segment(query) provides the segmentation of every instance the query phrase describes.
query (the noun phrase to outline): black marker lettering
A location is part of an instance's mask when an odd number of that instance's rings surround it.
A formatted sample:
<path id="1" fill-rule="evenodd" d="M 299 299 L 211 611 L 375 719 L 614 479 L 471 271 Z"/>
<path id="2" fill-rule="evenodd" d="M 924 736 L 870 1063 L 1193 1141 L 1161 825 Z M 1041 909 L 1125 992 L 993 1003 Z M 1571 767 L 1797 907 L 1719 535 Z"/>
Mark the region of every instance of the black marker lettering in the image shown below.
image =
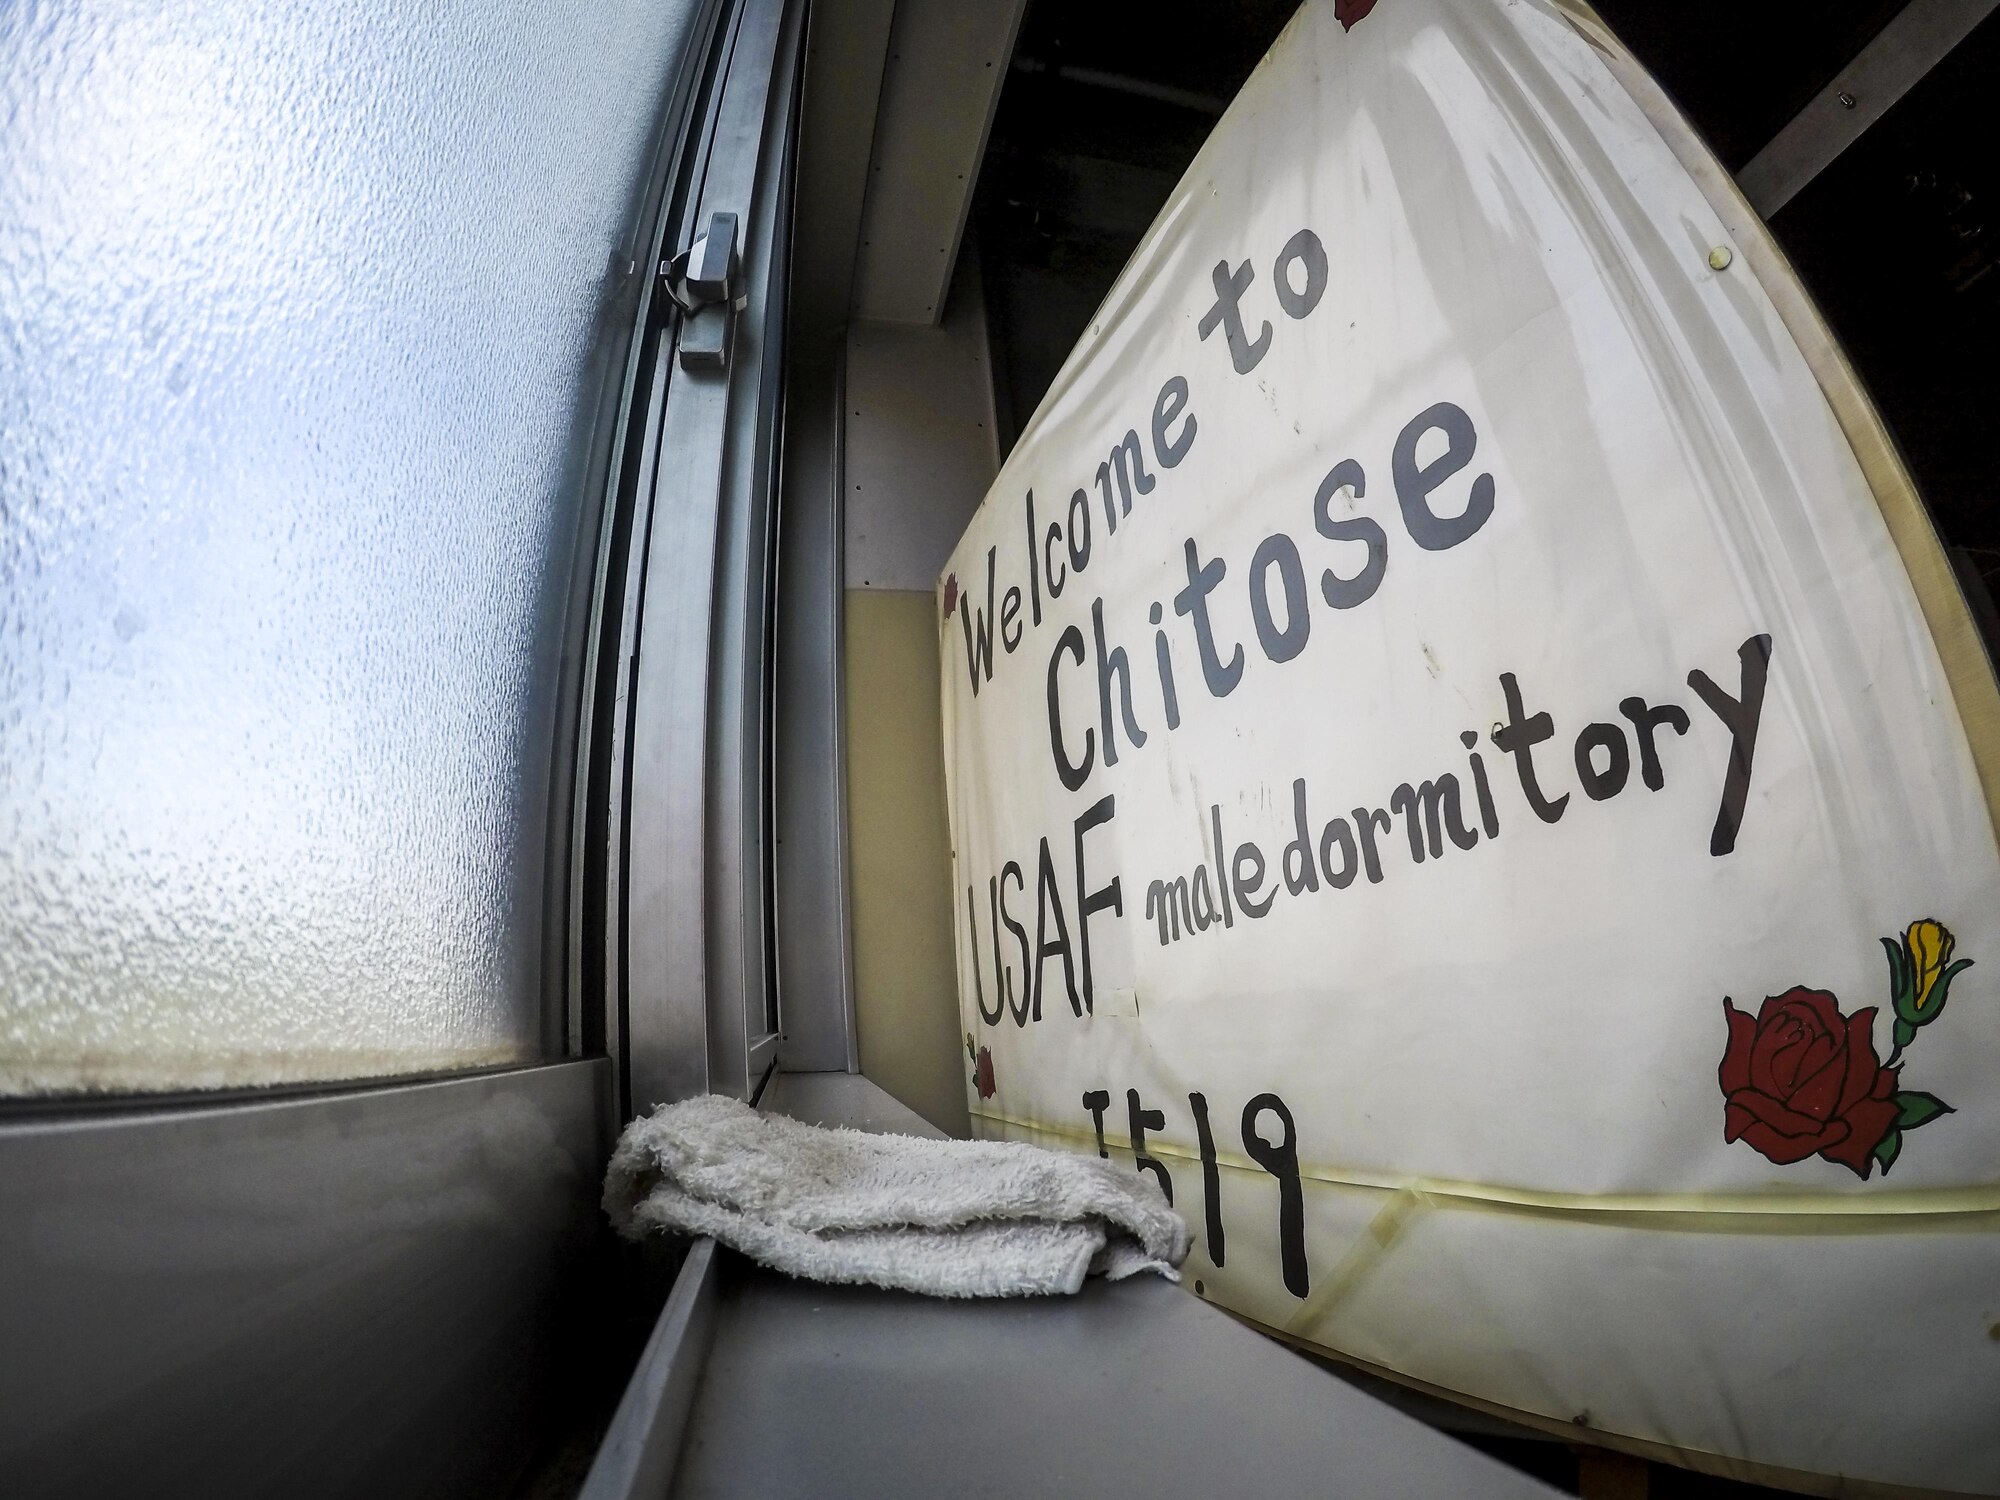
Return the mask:
<path id="1" fill-rule="evenodd" d="M 1025 507 L 1027 538 L 1027 567 L 1031 588 L 1031 612 L 1033 624 L 1039 628 L 1042 618 L 1039 563 L 1036 557 L 1036 522 L 1033 490 L 1026 491 Z"/>
<path id="2" fill-rule="evenodd" d="M 1447 479 L 1470 463 L 1477 436 L 1469 416 L 1457 406 L 1444 401 L 1419 414 L 1405 426 L 1395 442 L 1392 459 L 1394 484 L 1407 531 L 1420 547 L 1432 551 L 1448 549 L 1469 538 L 1485 523 L 1494 509 L 1494 481 L 1489 473 L 1474 477 L 1464 511 L 1456 517 L 1441 517 L 1429 507 L 1429 496 Z M 1448 440 L 1444 454 L 1419 469 L 1415 452 L 1426 431 L 1441 430 Z"/>
<path id="3" fill-rule="evenodd" d="M 1169 731 L 1178 728 L 1181 721 L 1168 637 L 1163 629 L 1155 628 L 1156 664 L 1161 688 L 1166 724 Z M 1149 620 L 1155 627 L 1159 627 L 1162 617 L 1162 605 L 1157 601 L 1150 605 Z"/>
<path id="4" fill-rule="evenodd" d="M 1203 1178 L 1204 1216 L 1208 1258 L 1218 1269 L 1225 1264 L 1225 1239 L 1220 1197 L 1220 1177 L 1216 1150 L 1210 1124 L 1206 1098 L 1201 1092 L 1191 1092 L 1188 1097 L 1196 1128 Z"/>
<path id="5" fill-rule="evenodd" d="M 1329 886 L 1334 889 L 1344 889 L 1352 883 L 1359 870 L 1355 840 L 1346 818 L 1335 817 L 1323 829 L 1319 843 L 1319 857 L 1322 870 Z M 1337 874 L 1333 864 L 1332 853 L 1336 844 L 1341 851 L 1342 863 Z M 1369 856 L 1373 859 L 1373 848 L 1371 839 Z"/>
<path id="6" fill-rule="evenodd" d="M 1073 494 L 1068 513 L 1068 532 L 1067 543 L 1070 571 L 1080 573 L 1086 569 L 1090 559 L 1092 539 L 1090 511 L 1087 492 L 1079 487 Z"/>
<path id="7" fill-rule="evenodd" d="M 1261 361 L 1271 341 L 1271 325 L 1264 321 L 1255 340 L 1247 338 L 1239 306 L 1241 297 L 1254 280 L 1254 274 L 1247 260 L 1232 273 L 1225 259 L 1216 263 L 1212 270 L 1212 281 L 1217 300 L 1204 314 L 1198 325 L 1199 338 L 1205 341 L 1218 325 L 1222 325 L 1235 371 L 1239 374 L 1247 374 Z"/>
<path id="8" fill-rule="evenodd" d="M 1209 878 L 1209 870 L 1206 864 L 1198 867 L 1195 873 L 1192 886 L 1193 931 L 1205 931 L 1218 920 L 1217 912 Z M 1226 900 L 1227 891 L 1225 886 L 1222 891 Z"/>
<path id="9" fill-rule="evenodd" d="M 1128 742 L 1135 749 L 1146 744 L 1147 734 L 1138 723 L 1134 711 L 1130 668 L 1126 650 L 1121 646 L 1107 650 L 1103 614 L 1103 599 L 1094 599 L 1091 608 L 1103 752 L 1106 765 L 1118 764 L 1117 734 L 1113 716 L 1113 685 L 1116 684 L 1120 715 Z"/>
<path id="10" fill-rule="evenodd" d="M 1189 403 L 1189 385 L 1183 377 L 1175 374 L 1163 384 L 1156 400 L 1151 431 L 1156 462 L 1163 468 L 1174 468 L 1185 458 L 1193 443 L 1198 427 L 1195 417 L 1190 412 L 1179 436 L 1170 440 L 1166 431 Z"/>
<path id="11" fill-rule="evenodd" d="M 1691 724 L 1685 711 L 1673 703 L 1650 707 L 1643 697 L 1633 696 L 1621 700 L 1619 710 L 1632 724 L 1639 747 L 1642 782 L 1651 790 L 1661 790 L 1664 784 L 1664 776 L 1655 741 L 1656 729 L 1662 725 L 1669 727 L 1678 735 L 1685 735 Z"/>
<path id="12" fill-rule="evenodd" d="M 984 1004 L 981 965 L 978 945 L 973 885 L 966 886 L 966 903 L 975 987 L 975 1003 L 981 1021 L 989 1026 L 997 1025 L 1004 1017 L 1006 1010 L 1006 997 L 998 988 L 1000 978 L 997 933 L 997 928 L 994 935 L 994 950 L 996 962 L 996 1009 L 989 1015 Z"/>
<path id="13" fill-rule="evenodd" d="M 1574 748 L 1574 763 L 1579 782 L 1587 797 L 1594 801 L 1608 800 L 1622 790 L 1629 776 L 1630 752 L 1624 732 L 1612 723 L 1590 723 L 1577 737 Z M 1608 760 L 1603 771 L 1597 769 L 1593 752 L 1602 749 Z"/>
<path id="14" fill-rule="evenodd" d="M 1304 572 L 1297 549 L 1290 537 L 1281 532 L 1266 537 L 1253 556 L 1250 573 L 1250 600 L 1253 620 L 1260 644 L 1269 661 L 1280 664 L 1298 656 L 1308 642 L 1311 622 L 1307 602 Z M 1276 567 L 1285 598 L 1285 624 L 1281 630 L 1274 620 L 1270 603 L 1269 570 Z"/>
<path id="15" fill-rule="evenodd" d="M 1059 887 L 1054 872 L 1048 840 L 1045 836 L 1039 842 L 1037 916 L 1032 1015 L 1038 1023 L 1042 1016 L 1044 966 L 1049 957 L 1061 957 L 1066 988 L 1074 1015 L 1081 1017 L 1083 1009 L 1077 987 L 1069 934 Z M 1048 940 L 1045 934 L 1051 913 L 1058 939 Z"/>
<path id="16" fill-rule="evenodd" d="M 1017 1028 L 1024 1028 L 1028 1021 L 1033 985 L 1031 948 L 1025 927 L 1013 917 L 1007 906 L 1007 884 L 1010 876 L 1016 888 L 1025 891 L 1024 873 L 1018 863 L 1010 860 L 1004 864 L 999 881 L 999 903 L 1000 921 L 1015 938 L 1019 949 L 1022 978 L 1019 994 L 1013 995 L 1010 982 L 1009 1007 Z M 998 944 L 996 931 L 996 954 Z"/>
<path id="17" fill-rule="evenodd" d="M 1761 634 L 1746 639 L 1739 648 L 1740 680 L 1738 696 L 1733 699 L 1699 668 L 1690 672 L 1687 681 L 1732 735 L 1732 746 L 1710 847 L 1713 857 L 1732 853 L 1746 807 L 1772 647 L 1772 636 Z"/>
<path id="18" fill-rule="evenodd" d="M 1114 876 L 1109 884 L 1094 891 L 1088 888 L 1085 867 L 1084 837 L 1087 832 L 1112 820 L 1116 814 L 1115 797 L 1107 794 L 1075 820 L 1073 830 L 1076 887 L 1079 910 L 1078 939 L 1083 977 L 1084 1009 L 1094 1014 L 1094 987 L 1090 940 L 1090 919 L 1093 914 L 1107 909 L 1122 917 L 1122 878 Z"/>
<path id="19" fill-rule="evenodd" d="M 1309 1294 L 1310 1282 L 1304 1235 L 1302 1186 L 1296 1147 L 1296 1126 L 1291 1112 L 1276 1094 L 1266 1093 L 1254 1097 L 1244 1108 L 1241 1131 L 1245 1154 L 1278 1179 L 1280 1187 L 1279 1233 L 1282 1275 L 1285 1286 L 1293 1296 L 1303 1299 Z M 1276 1115 L 1284 1129 L 1283 1139 L 1275 1144 L 1265 1142 L 1257 1132 L 1258 1119 L 1266 1110 Z"/>
<path id="20" fill-rule="evenodd" d="M 1143 450 L 1136 430 L 1129 430 L 1112 449 L 1106 461 L 1098 466 L 1096 477 L 1104 505 L 1109 529 L 1115 532 L 1118 515 L 1130 515 L 1132 491 L 1144 496 L 1155 488 L 1155 480 L 1145 467 Z M 1113 481 L 1115 475 L 1118 494 L 1118 507 L 1113 507 Z"/>
<path id="21" fill-rule="evenodd" d="M 1082 763 L 1076 764 L 1068 760 L 1062 736 L 1058 670 L 1065 655 L 1072 653 L 1079 667 L 1086 661 L 1081 629 L 1071 624 L 1060 635 L 1050 658 L 1047 676 L 1047 706 L 1050 743 L 1058 775 L 1065 788 L 1072 791 L 1080 789 L 1089 776 L 1095 761 L 1095 732 L 1086 727 Z"/>
<path id="22" fill-rule="evenodd" d="M 1303 779 L 1296 779 L 1292 785 L 1296 837 L 1287 844 L 1281 856 L 1281 871 L 1287 892 L 1294 896 L 1310 891 L 1317 892 L 1319 884 L 1308 824 L 1306 784 Z"/>
<path id="23" fill-rule="evenodd" d="M 1257 892 L 1261 889 L 1266 871 L 1265 861 L 1260 848 L 1251 842 L 1237 847 L 1232 860 L 1232 880 L 1236 906 L 1252 918 L 1260 918 L 1267 913 L 1277 894 L 1276 886 L 1259 905 L 1255 899 Z"/>
<path id="24" fill-rule="evenodd" d="M 1492 738 L 1497 747 L 1514 758 L 1523 794 L 1538 817 L 1549 824 L 1560 820 L 1569 798 L 1567 793 L 1552 801 L 1543 796 L 1532 762 L 1532 747 L 1553 737 L 1553 719 L 1545 710 L 1524 718 L 1520 692 L 1514 673 L 1501 673 L 1500 678 L 1509 718 L 1506 725 L 1493 731 Z"/>
<path id="25" fill-rule="evenodd" d="M 1454 775 L 1446 773 L 1434 781 L 1426 781 L 1414 789 L 1409 783 L 1400 784 L 1390 796 L 1390 807 L 1403 815 L 1414 862 L 1422 864 L 1426 853 L 1425 842 L 1427 834 L 1429 855 L 1434 858 L 1443 855 L 1443 835 L 1448 834 L 1453 844 L 1462 850 L 1473 848 L 1479 835 L 1464 826 L 1458 782 Z"/>
<path id="26" fill-rule="evenodd" d="M 1189 537 L 1183 546 L 1188 583 L 1174 598 L 1176 612 L 1193 620 L 1204 677 L 1212 697 L 1226 697 L 1239 682 L 1243 668 L 1243 650 L 1240 644 L 1232 647 L 1229 661 L 1225 664 L 1218 655 L 1207 603 L 1208 597 L 1221 582 L 1227 567 L 1220 556 L 1201 564 L 1195 541 Z"/>
<path id="27" fill-rule="evenodd" d="M 1289 240 L 1281 251 L 1273 269 L 1274 290 L 1279 304 L 1288 317 L 1297 320 L 1308 316 L 1318 304 L 1327 286 L 1328 264 L 1324 247 L 1315 233 L 1309 229 L 1302 229 Z M 1304 267 L 1305 283 L 1304 289 L 1294 289 L 1291 283 L 1291 267 L 1296 264 Z"/>
<path id="28" fill-rule="evenodd" d="M 1389 813 L 1382 810 L 1356 807 L 1353 812 L 1367 879 L 1371 883 L 1380 883 L 1383 877 L 1375 835 L 1377 825 L 1384 834 L 1392 829 L 1393 821 Z M 1329 874 L 1330 883 L 1343 886 L 1347 881 L 1335 882 Z"/>
<path id="29" fill-rule="evenodd" d="M 1105 1143 L 1104 1116 L 1111 1100 L 1108 1090 L 1099 1089 L 1085 1092 L 1082 1096 L 1083 1107 L 1092 1116 L 1099 1158 L 1110 1159 Z"/>
<path id="30" fill-rule="evenodd" d="M 1323 479 L 1316 494 L 1314 506 L 1315 528 L 1322 537 L 1335 542 L 1362 542 L 1366 548 L 1366 559 L 1360 572 L 1351 579 L 1341 577 L 1331 569 L 1323 570 L 1320 582 L 1322 595 L 1328 605 L 1336 609 L 1350 609 L 1367 601 L 1378 589 L 1386 573 L 1387 537 L 1380 524 L 1364 515 L 1335 520 L 1331 512 L 1331 499 L 1343 489 L 1351 489 L 1357 500 L 1366 494 L 1365 472 L 1360 464 L 1350 458 L 1335 465 Z"/>
<path id="31" fill-rule="evenodd" d="M 1469 759 L 1483 829 L 1489 841 L 1497 837 L 1499 829 L 1497 814 L 1482 757 L 1474 749 L 1478 740 L 1477 731 L 1467 730 L 1460 734 L 1461 744 L 1470 752 Z"/>
<path id="32" fill-rule="evenodd" d="M 977 611 L 976 639 L 972 601 L 969 596 L 961 600 L 960 612 L 972 690 L 976 698 L 982 679 L 990 682 L 992 675 L 992 608 L 996 578 L 997 548 L 988 548 L 986 605 Z"/>
<path id="33" fill-rule="evenodd" d="M 1162 1111 L 1143 1109 L 1138 1091 L 1127 1089 L 1128 1129 L 1137 1169 L 1153 1174 L 1168 1204 L 1173 1205 L 1174 1193 L 1171 1176 L 1164 1164 L 1146 1153 L 1146 1133 L 1148 1129 L 1161 1130 L 1165 1127 Z"/>
<path id="34" fill-rule="evenodd" d="M 1223 839 L 1219 808 L 1219 804 L 1211 804 L 1211 827 L 1213 835 L 1213 855 L 1215 863 L 1216 881 L 1221 893 L 1222 913 L 1225 928 L 1233 928 L 1233 914 L 1231 906 L 1229 885 L 1223 867 L 1225 845 Z"/>

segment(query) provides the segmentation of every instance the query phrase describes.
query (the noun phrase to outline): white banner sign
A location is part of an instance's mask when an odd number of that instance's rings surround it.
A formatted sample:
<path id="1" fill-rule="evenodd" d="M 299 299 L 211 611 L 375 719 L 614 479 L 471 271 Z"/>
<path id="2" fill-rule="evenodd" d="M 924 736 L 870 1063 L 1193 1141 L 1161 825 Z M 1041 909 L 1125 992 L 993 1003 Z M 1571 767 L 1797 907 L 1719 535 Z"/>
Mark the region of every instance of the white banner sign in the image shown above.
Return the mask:
<path id="1" fill-rule="evenodd" d="M 983 1133 L 1114 1154 L 1155 1175 L 1196 1229 L 1193 1288 L 1287 1335 L 1567 1430 L 1631 1440 L 1715 1468 L 2000 1493 L 2000 860 L 1961 714 L 1880 499 L 1764 280 L 1783 271 L 1753 227 L 1732 231 L 1586 31 L 1546 0 L 1345 0 L 1307 5 L 1218 126 L 1053 387 L 951 559 L 939 596 L 960 998 L 974 1117 Z"/>

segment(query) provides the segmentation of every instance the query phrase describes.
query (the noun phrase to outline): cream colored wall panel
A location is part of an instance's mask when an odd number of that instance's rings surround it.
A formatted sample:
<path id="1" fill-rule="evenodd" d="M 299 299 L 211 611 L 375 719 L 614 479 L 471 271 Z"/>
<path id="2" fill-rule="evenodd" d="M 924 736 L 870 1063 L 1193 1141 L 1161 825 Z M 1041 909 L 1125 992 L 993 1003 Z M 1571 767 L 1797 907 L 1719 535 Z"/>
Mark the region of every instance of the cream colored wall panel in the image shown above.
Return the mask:
<path id="1" fill-rule="evenodd" d="M 970 256 L 954 286 L 947 318 L 935 329 L 857 322 L 847 334 L 845 480 L 846 587 L 930 591 L 943 563 L 993 477 L 998 464 L 988 344 L 975 264 Z"/>
<path id="2" fill-rule="evenodd" d="M 945 814 L 933 604 L 929 593 L 849 590 L 846 601 L 847 744 L 855 1004 L 862 1070 L 876 1084 L 954 1137 L 969 1134 L 965 1082 L 969 1072 L 953 999 L 950 854 Z"/>

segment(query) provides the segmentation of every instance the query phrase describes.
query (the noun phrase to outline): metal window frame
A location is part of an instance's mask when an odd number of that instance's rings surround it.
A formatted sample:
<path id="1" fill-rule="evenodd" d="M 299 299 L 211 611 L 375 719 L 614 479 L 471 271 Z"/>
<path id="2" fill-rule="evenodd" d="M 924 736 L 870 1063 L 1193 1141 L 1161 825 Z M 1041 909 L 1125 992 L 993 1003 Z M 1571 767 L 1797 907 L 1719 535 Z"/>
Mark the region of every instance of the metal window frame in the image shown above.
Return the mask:
<path id="1" fill-rule="evenodd" d="M 798 7 L 783 9 L 783 45 L 758 67 L 733 48 L 740 26 L 765 0 L 703 0 L 662 112 L 648 172 L 606 308 L 601 366 L 616 377 L 585 424 L 585 513 L 575 545 L 549 788 L 542 952 L 547 1063 L 427 1078 L 391 1078 L 200 1095 L 0 1103 L 0 1466 L 9 1493 L 433 1495 L 503 1493 L 540 1439 L 570 1289 L 603 1235 L 598 1188 L 614 1131 L 631 1100 L 619 1077 L 628 1018 L 616 948 L 597 940 L 622 908 L 625 830 L 611 815 L 630 796 L 629 769 L 608 754 L 626 701 L 604 643 L 644 602 L 621 592 L 639 502 L 656 500 L 672 338 L 655 269 L 713 186 L 717 144 L 734 151 L 728 98 L 783 71 L 775 117 L 786 171 L 797 65 Z M 783 292 L 790 178 L 761 176 L 754 291 L 743 398 L 732 403 L 731 497 L 767 490 L 777 459 Z M 762 861 L 768 687 L 736 785 L 758 791 L 745 844 Z M 746 1067 L 776 1045 L 739 1027 Z M 769 553 L 769 535 L 744 533 L 745 548 Z M 769 566 L 745 584 L 770 592 Z"/>
<path id="2" fill-rule="evenodd" d="M 609 1424 L 576 1500 L 628 1500 L 669 1494 L 703 1369 L 712 1344 L 717 1317 L 723 1253 L 712 1237 L 695 1240 Z"/>
<path id="3" fill-rule="evenodd" d="M 551 817 L 551 859 L 566 875 L 548 912 L 547 931 L 564 939 L 545 965 L 552 992 L 563 995 L 567 1051 L 574 1056 L 600 1051 L 619 1057 L 621 1018 L 612 1003 L 601 934 L 616 892 L 615 873 L 605 870 L 606 819 L 621 790 L 610 780 L 604 747 L 624 699 L 613 699 L 603 647 L 620 639 L 607 618 L 633 595 L 623 588 L 635 503 L 645 492 L 637 477 L 650 472 L 657 456 L 645 446 L 657 437 L 657 411 L 647 405 L 659 392 L 653 373 L 661 291 L 656 269 L 665 257 L 707 147 L 726 0 L 702 0 L 687 52 L 661 116 L 642 198 L 624 254 L 623 285 L 606 318 L 619 342 L 610 362 L 621 378 L 606 382 L 587 494 L 599 496 L 589 536 L 579 539 L 562 703 L 576 732 L 560 737 L 558 774 L 552 779 L 564 798 Z"/>
<path id="4" fill-rule="evenodd" d="M 0 1130 L 0 1467 L 10 1495 L 483 1495 L 506 1487 L 528 1455 L 558 1333 L 558 1300 L 595 1230 L 611 1069 L 601 1058 L 440 1080 L 202 1107 L 144 1107 L 12 1122 Z"/>
<path id="5" fill-rule="evenodd" d="M 683 247 L 720 211 L 738 215 L 746 280 L 728 363 L 722 370 L 684 364 L 664 331 L 656 343 L 616 662 L 616 716 L 608 755 L 619 800 L 608 821 L 607 864 L 618 873 L 606 911 L 607 971 L 616 976 L 626 1115 L 706 1091 L 748 1097 L 776 1060 L 781 1033 L 769 1020 L 774 987 L 771 840 L 774 582 L 791 189 L 803 9 L 797 0 L 743 0 L 734 17 L 698 190 L 689 192 L 677 231 Z"/>
<path id="6" fill-rule="evenodd" d="M 785 1000 L 781 1066 L 788 1072 L 860 1072 L 850 926 L 845 717 L 845 359 L 844 344 L 825 360 L 825 372 L 792 370 L 788 396 L 788 457 L 780 561 L 784 586 L 777 613 L 777 687 L 781 730 L 776 748 L 776 877 L 780 978 Z"/>

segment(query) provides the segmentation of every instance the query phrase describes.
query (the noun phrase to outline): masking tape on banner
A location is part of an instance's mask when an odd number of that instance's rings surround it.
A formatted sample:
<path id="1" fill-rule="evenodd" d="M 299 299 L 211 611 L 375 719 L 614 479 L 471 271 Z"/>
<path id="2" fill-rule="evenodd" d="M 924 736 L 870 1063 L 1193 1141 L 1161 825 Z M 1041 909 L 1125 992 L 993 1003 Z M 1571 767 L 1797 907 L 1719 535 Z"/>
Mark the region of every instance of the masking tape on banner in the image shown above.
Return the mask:
<path id="1" fill-rule="evenodd" d="M 1301 1162 L 1300 1180 L 1338 1188 L 1417 1195 L 1433 1206 L 1552 1215 L 1612 1223 L 1630 1219 L 1659 1228 L 1701 1232 L 1799 1232 L 1808 1228 L 1800 1220 L 1819 1219 L 1812 1231 L 1895 1232 L 1901 1219 L 1922 1218 L 1925 1232 L 1948 1228 L 1990 1231 L 2000 1227 L 2000 1183 L 1852 1195 L 1797 1192 L 1743 1193 L 1570 1193 L 1340 1169 Z M 989 1110 L 973 1110 L 973 1117 L 1095 1150 L 1097 1137 L 1089 1131 L 1034 1122 Z M 1149 1135 L 1146 1154 L 1190 1163 L 1202 1160 L 1196 1153 Z M 1264 1171 L 1239 1153 L 1217 1152 L 1217 1165 L 1252 1174 Z M 1130 1153 L 1129 1141 L 1106 1132 L 1104 1145 Z M 1958 1219 L 1957 1224 L 1939 1224 L 1939 1219 Z"/>

